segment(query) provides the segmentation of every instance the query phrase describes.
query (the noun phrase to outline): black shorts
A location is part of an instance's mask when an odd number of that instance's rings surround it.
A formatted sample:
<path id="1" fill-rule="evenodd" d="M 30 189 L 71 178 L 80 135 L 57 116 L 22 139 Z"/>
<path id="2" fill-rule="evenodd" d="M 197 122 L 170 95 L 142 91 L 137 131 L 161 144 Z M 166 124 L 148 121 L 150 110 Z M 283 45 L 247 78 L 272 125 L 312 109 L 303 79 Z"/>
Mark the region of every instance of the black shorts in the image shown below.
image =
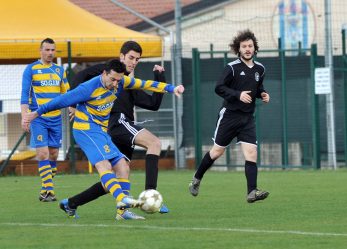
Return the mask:
<path id="1" fill-rule="evenodd" d="M 215 144 L 219 146 L 224 147 L 228 146 L 235 137 L 237 137 L 237 143 L 248 143 L 252 144 L 257 145 L 255 120 L 253 114 L 234 111 L 224 108 L 222 108 L 219 114 L 213 139 Z"/>
<path id="2" fill-rule="evenodd" d="M 124 116 L 123 112 L 119 114 L 115 114 L 111 115 L 109 121 L 111 125 L 109 126 L 108 132 L 111 137 L 113 142 L 122 153 L 130 160 L 131 160 L 135 145 L 134 146 L 134 141 L 136 136 L 143 128 L 134 124 L 134 122 Z"/>

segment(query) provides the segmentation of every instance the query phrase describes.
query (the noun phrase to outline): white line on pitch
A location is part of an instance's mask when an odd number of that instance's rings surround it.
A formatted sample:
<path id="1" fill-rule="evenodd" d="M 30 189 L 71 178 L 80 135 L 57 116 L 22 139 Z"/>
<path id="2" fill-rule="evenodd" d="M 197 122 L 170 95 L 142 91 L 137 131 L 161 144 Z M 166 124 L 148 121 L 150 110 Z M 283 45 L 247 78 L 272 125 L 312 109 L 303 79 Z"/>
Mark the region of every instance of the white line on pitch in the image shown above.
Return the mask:
<path id="1" fill-rule="evenodd" d="M 189 231 L 213 231 L 228 232 L 251 233 L 281 234 L 303 235 L 310 236 L 323 236 L 327 237 L 332 236 L 338 236 L 347 237 L 347 233 L 336 233 L 314 232 L 295 231 L 289 230 L 261 230 L 253 229 L 231 228 L 225 228 L 191 227 L 167 227 L 159 226 L 137 225 L 128 225 L 116 224 L 112 225 L 102 224 L 64 224 L 34 223 L 0 223 L 0 225 L 5 226 L 32 226 L 55 227 L 93 227 L 97 228 L 112 227 L 116 227 L 136 229 L 141 229 L 164 230 Z"/>

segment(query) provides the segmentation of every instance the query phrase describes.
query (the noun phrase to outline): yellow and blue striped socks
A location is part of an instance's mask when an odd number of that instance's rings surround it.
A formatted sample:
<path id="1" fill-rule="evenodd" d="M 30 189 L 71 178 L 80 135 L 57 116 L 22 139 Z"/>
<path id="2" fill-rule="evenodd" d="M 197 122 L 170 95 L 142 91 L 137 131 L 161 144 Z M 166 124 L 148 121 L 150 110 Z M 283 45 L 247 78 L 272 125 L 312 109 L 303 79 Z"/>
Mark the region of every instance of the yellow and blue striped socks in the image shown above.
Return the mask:
<path id="1" fill-rule="evenodd" d="M 124 194 L 128 196 L 130 195 L 130 192 L 131 184 L 129 180 L 124 178 L 118 178 L 119 185 L 120 185 L 122 189 Z"/>
<path id="2" fill-rule="evenodd" d="M 57 173 L 57 162 L 55 161 L 50 161 L 51 168 L 52 172 L 52 177 L 56 177 L 55 176 Z"/>
<path id="3" fill-rule="evenodd" d="M 116 200 L 118 202 L 122 200 L 125 196 L 121 187 L 121 186 L 117 180 L 116 175 L 111 171 L 105 171 L 101 173 L 100 174 L 100 178 L 102 183 Z"/>
<path id="4" fill-rule="evenodd" d="M 51 166 L 49 160 L 43 160 L 38 162 L 38 168 L 39 174 L 41 178 L 41 189 L 40 193 L 50 192 L 50 193 L 54 194 L 54 188 L 52 178 L 52 171 Z"/>

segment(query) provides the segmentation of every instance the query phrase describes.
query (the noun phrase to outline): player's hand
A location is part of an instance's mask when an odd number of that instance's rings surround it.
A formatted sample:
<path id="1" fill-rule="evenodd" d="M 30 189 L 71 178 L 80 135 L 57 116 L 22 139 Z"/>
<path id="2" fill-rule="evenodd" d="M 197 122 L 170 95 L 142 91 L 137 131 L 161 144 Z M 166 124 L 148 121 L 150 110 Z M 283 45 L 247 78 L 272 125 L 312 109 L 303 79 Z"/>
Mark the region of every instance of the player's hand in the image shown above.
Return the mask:
<path id="1" fill-rule="evenodd" d="M 270 97 L 268 93 L 264 92 L 262 92 L 261 95 L 262 100 L 264 103 L 268 103 L 270 101 Z"/>
<path id="2" fill-rule="evenodd" d="M 161 72 L 165 71 L 164 67 L 163 67 L 159 65 L 154 65 L 153 71 L 159 71 L 159 73 L 163 73 Z"/>
<path id="3" fill-rule="evenodd" d="M 240 95 L 240 101 L 241 101 L 245 103 L 251 103 L 252 101 L 252 97 L 248 94 L 252 92 L 250 91 L 242 91 Z"/>
<path id="4" fill-rule="evenodd" d="M 24 117 L 21 119 L 21 126 L 24 131 L 29 132 L 30 130 L 30 123 L 25 122 Z"/>
<path id="5" fill-rule="evenodd" d="M 36 111 L 34 112 L 30 112 L 25 114 L 24 117 L 24 122 L 27 123 L 31 123 L 31 121 L 38 117 L 38 113 Z"/>
<path id="6" fill-rule="evenodd" d="M 183 93 L 185 89 L 183 85 L 179 85 L 174 88 L 174 93 L 177 97 L 181 97 L 182 92 Z"/>
<path id="7" fill-rule="evenodd" d="M 30 125 L 31 121 L 37 117 L 38 117 L 38 113 L 36 111 L 34 112 L 25 113 L 22 119 L 22 126 L 25 131 L 29 132 L 30 128 Z"/>
<path id="8" fill-rule="evenodd" d="M 75 116 L 76 109 L 72 107 L 68 107 L 69 113 L 69 121 L 72 122 Z"/>

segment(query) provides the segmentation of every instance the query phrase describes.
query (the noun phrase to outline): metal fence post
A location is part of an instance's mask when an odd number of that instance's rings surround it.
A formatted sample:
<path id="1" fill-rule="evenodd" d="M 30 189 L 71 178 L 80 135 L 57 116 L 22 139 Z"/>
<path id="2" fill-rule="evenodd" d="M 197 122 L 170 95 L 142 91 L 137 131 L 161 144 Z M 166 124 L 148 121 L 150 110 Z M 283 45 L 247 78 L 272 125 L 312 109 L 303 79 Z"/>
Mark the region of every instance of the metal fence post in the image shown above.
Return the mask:
<path id="1" fill-rule="evenodd" d="M 313 154 L 313 165 L 316 169 L 320 169 L 321 167 L 320 145 L 320 130 L 319 109 L 319 99 L 318 95 L 315 94 L 315 71 L 317 60 L 317 44 L 312 44 L 311 49 L 311 58 L 310 62 L 311 66 L 311 82 L 312 104 L 312 125 L 313 127 L 312 132 Z"/>
<path id="2" fill-rule="evenodd" d="M 192 70 L 193 86 L 193 90 L 194 112 L 194 132 L 195 154 L 195 168 L 198 168 L 200 163 L 202 159 L 202 151 L 201 132 L 200 115 L 201 117 L 200 108 L 200 55 L 198 49 L 194 48 L 193 47 L 192 54 Z"/>
<path id="3" fill-rule="evenodd" d="M 70 153 L 69 162 L 71 173 L 75 174 L 76 173 L 76 169 L 75 150 L 75 144 L 73 136 L 72 126 L 72 122 L 71 121 L 69 126 L 70 136 L 70 149 L 68 153 Z M 71 41 L 69 41 L 67 42 L 68 52 L 68 71 L 67 78 L 69 83 L 71 84 L 72 76 L 72 58 L 71 45 Z"/>
<path id="4" fill-rule="evenodd" d="M 282 137 L 283 141 L 282 146 L 282 168 L 286 168 L 288 165 L 288 137 L 287 110 L 287 101 L 286 80 L 286 75 L 285 54 L 285 50 L 282 46 L 281 38 L 278 39 L 279 53 L 281 64 L 281 84 L 282 82 L 281 88 L 282 108 L 282 122 L 283 126 Z"/>
<path id="5" fill-rule="evenodd" d="M 346 29 L 342 29 L 342 56 L 343 64 L 342 62 L 343 68 L 343 72 L 344 92 L 344 137 L 344 160 L 347 167 L 347 63 L 346 44 Z"/>

